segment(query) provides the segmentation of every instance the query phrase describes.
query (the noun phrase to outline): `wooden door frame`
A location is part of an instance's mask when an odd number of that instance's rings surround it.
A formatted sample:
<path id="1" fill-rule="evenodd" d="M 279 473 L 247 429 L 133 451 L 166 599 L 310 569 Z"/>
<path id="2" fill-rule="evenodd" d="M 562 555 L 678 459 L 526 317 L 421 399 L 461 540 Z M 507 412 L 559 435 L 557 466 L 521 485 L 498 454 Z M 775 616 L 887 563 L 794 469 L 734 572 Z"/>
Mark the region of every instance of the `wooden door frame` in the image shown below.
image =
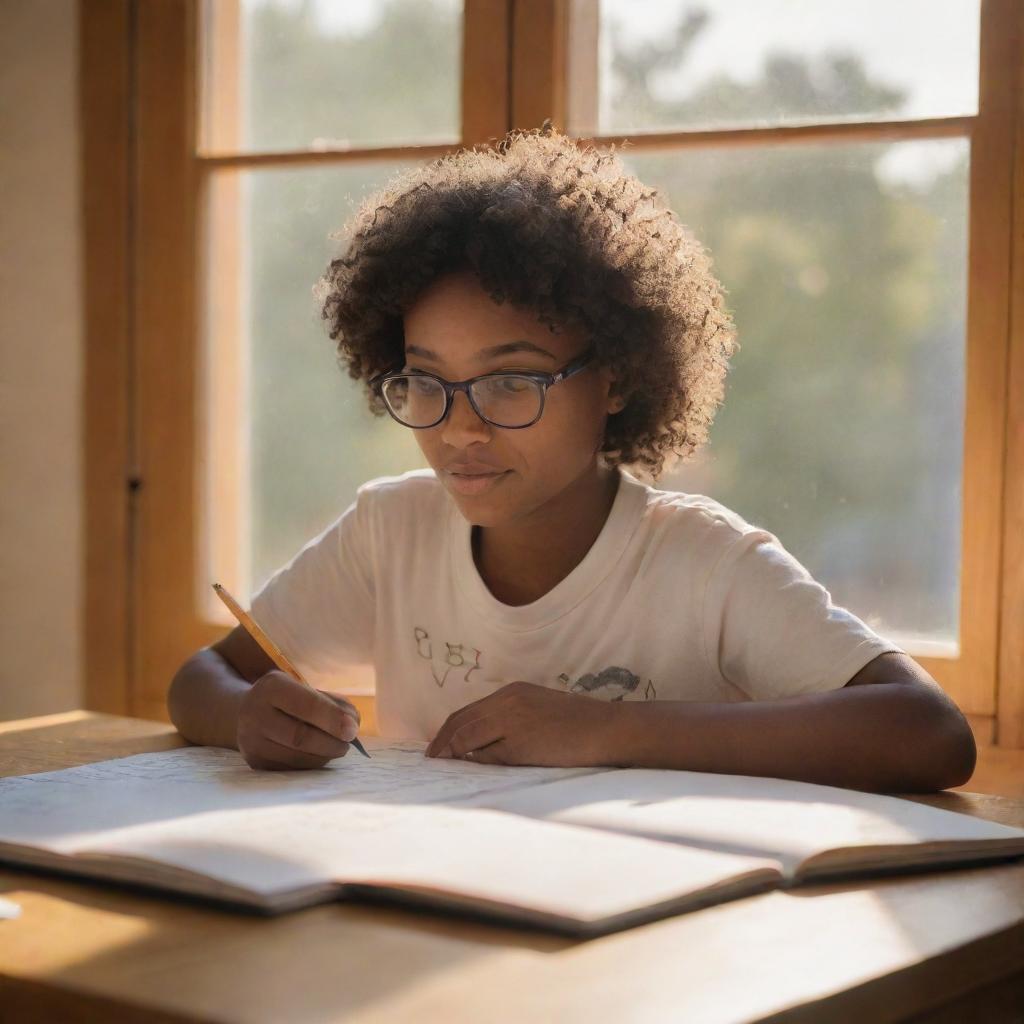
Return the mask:
<path id="1" fill-rule="evenodd" d="M 129 709 L 131 613 L 130 589 L 132 481 L 137 479 L 130 429 L 133 378 L 131 328 L 133 250 L 130 201 L 133 170 L 130 130 L 133 84 L 133 14 L 129 0 L 90 0 L 87 13 L 82 0 L 78 11 L 79 81 L 83 234 L 83 293 L 85 353 L 83 429 L 85 453 L 84 482 L 85 567 L 83 613 L 83 707 L 97 711 L 124 713 Z"/>

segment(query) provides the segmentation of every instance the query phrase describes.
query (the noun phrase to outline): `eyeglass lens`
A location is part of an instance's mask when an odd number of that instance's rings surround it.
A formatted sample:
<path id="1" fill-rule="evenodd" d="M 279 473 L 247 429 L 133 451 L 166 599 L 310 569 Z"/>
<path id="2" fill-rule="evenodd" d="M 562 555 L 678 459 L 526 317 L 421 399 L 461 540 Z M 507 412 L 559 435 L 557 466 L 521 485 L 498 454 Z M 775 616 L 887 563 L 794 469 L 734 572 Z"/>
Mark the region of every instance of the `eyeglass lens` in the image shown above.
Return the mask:
<path id="1" fill-rule="evenodd" d="M 510 427 L 524 426 L 536 419 L 541 409 L 542 391 L 540 384 L 530 378 L 511 375 L 496 375 L 478 380 L 470 386 L 473 400 L 481 414 L 496 425 Z M 416 375 L 404 375 L 391 378 L 383 385 L 383 396 L 393 414 L 400 422 L 413 427 L 431 426 L 440 420 L 444 407 L 445 396 L 443 386 L 433 378 Z"/>

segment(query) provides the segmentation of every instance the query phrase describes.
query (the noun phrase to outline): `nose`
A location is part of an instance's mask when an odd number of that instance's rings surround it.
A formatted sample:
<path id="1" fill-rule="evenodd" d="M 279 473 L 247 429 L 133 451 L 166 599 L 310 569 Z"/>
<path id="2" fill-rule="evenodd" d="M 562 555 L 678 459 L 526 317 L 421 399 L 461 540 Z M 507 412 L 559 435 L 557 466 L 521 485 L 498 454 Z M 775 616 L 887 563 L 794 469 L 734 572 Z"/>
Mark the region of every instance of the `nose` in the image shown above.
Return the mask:
<path id="1" fill-rule="evenodd" d="M 469 402 L 468 395 L 463 392 L 455 392 L 446 418 L 440 425 L 442 441 L 453 447 L 464 447 L 473 441 L 489 439 L 493 428 L 478 415 Z"/>

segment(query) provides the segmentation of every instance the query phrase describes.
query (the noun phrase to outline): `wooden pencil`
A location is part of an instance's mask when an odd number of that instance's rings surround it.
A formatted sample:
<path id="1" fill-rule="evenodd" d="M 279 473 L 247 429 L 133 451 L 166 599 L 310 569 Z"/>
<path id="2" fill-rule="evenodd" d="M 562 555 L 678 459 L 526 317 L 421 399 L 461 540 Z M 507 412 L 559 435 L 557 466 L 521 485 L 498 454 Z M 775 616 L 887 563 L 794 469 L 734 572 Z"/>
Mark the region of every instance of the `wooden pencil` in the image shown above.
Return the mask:
<path id="1" fill-rule="evenodd" d="M 239 604 L 227 590 L 219 583 L 212 583 L 213 589 L 235 617 L 278 668 L 287 673 L 304 685 L 311 686 L 298 670 L 265 632 Z M 365 756 L 369 755 L 357 737 L 350 742 Z"/>

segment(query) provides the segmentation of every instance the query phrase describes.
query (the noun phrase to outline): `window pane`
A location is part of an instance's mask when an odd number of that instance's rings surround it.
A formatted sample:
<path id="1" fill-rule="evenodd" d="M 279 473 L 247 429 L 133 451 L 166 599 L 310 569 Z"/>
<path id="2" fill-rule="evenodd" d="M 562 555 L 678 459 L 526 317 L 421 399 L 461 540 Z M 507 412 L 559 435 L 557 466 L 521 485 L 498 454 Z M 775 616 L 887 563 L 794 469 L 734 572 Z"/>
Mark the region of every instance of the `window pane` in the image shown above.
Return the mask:
<path id="1" fill-rule="evenodd" d="M 336 363 L 335 351 L 312 290 L 341 243 L 328 237 L 348 220 L 361 197 L 410 164 L 381 163 L 319 169 L 281 169 L 216 173 L 209 221 L 216 228 L 217 203 L 228 206 L 236 189 L 240 224 L 235 262 L 239 287 L 233 294 L 215 293 L 218 239 L 211 239 L 209 319 L 216 315 L 218 303 L 235 304 L 241 350 L 234 382 L 246 394 L 234 421 L 213 411 L 208 451 L 217 452 L 218 436 L 235 434 L 233 462 L 228 442 L 222 466 L 208 474 L 208 528 L 213 534 L 212 567 L 238 565 L 234 581 L 242 594 L 250 592 L 349 505 L 359 485 L 372 477 L 426 466 L 411 431 L 371 415 L 361 389 Z M 239 494 L 234 522 L 223 521 L 229 503 L 214 504 L 225 473 L 231 475 L 240 459 Z M 215 370 L 218 350 L 232 346 L 229 321 L 208 323 L 208 363 Z M 241 541 L 242 552 L 217 551 L 217 537 L 223 547 Z"/>
<path id="2" fill-rule="evenodd" d="M 206 0 L 203 25 L 203 147 L 216 152 L 354 148 L 366 146 L 457 142 L 461 136 L 460 90 L 463 0 L 231 0 Z"/>
<path id="3" fill-rule="evenodd" d="M 890 120 L 977 114 L 979 0 L 782 0 L 705 0 L 600 0 L 597 106 L 588 110 L 585 97 L 573 97 L 577 120 L 571 130 L 584 135 L 866 120 Z"/>
<path id="4" fill-rule="evenodd" d="M 658 486 L 709 494 L 773 533 L 845 604 L 871 624 L 923 653 L 939 652 L 929 644 L 956 644 L 958 625 L 966 296 L 968 146 L 965 139 L 890 144 L 806 145 L 624 155 L 624 160 L 641 179 L 662 188 L 672 208 L 709 249 L 736 319 L 740 349 L 734 359 L 725 400 L 700 461 L 662 476 Z"/>

